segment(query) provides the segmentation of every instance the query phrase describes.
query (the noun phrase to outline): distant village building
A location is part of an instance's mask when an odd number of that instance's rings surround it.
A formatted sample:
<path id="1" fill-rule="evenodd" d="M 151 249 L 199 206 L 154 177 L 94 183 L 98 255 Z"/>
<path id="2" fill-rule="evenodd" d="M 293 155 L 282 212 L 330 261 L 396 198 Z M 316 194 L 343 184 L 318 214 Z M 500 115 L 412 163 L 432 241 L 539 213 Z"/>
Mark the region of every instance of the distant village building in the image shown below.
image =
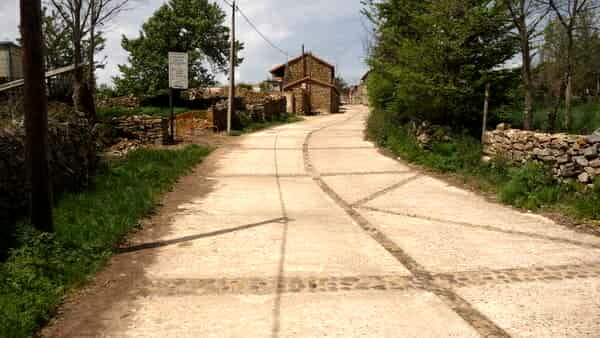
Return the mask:
<path id="1" fill-rule="evenodd" d="M 359 84 L 351 87 L 350 92 L 350 100 L 349 98 L 351 104 L 357 104 L 368 105 L 368 96 L 367 81 L 370 71 L 365 73 L 361 79 Z"/>
<path id="2" fill-rule="evenodd" d="M 0 42 L 0 83 L 6 82 L 22 78 L 23 76 L 23 70 L 21 56 L 21 47 L 12 42 Z"/>
<path id="3" fill-rule="evenodd" d="M 340 100 L 340 96 L 338 91 L 334 84 L 335 72 L 335 67 L 329 63 L 319 58 L 311 53 L 304 53 L 299 56 L 271 69 L 273 80 L 278 82 L 280 87 L 281 91 L 285 92 L 288 99 L 288 111 L 298 114 L 322 113 L 326 114 L 339 112 Z"/>

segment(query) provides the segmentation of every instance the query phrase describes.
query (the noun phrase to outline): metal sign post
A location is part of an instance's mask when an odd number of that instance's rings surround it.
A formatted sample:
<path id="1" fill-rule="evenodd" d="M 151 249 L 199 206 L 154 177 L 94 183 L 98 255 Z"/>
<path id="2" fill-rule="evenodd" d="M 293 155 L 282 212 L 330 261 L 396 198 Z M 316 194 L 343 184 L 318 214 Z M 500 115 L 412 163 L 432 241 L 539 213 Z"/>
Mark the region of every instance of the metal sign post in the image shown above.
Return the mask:
<path id="1" fill-rule="evenodd" d="M 170 140 L 171 144 L 175 144 L 175 129 L 174 122 L 175 118 L 174 113 L 174 98 L 173 98 L 175 89 L 183 90 L 188 88 L 189 84 L 188 73 L 188 53 L 173 52 L 169 52 L 168 59 L 169 57 L 169 101 L 171 113 L 170 116 L 170 130 L 171 128 Z"/>

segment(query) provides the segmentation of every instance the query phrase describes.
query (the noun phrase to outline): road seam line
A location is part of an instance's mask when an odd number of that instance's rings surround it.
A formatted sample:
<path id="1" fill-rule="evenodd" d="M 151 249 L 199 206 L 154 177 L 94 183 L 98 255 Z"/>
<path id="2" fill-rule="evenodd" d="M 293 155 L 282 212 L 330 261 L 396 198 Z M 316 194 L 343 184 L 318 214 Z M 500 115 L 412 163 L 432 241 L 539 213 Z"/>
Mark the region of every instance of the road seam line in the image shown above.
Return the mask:
<path id="1" fill-rule="evenodd" d="M 434 283 L 433 279 L 433 275 L 406 253 L 383 233 L 374 226 L 347 203 L 332 189 L 326 184 L 314 167 L 310 159 L 309 148 L 309 141 L 313 134 L 329 127 L 331 125 L 327 125 L 309 132 L 305 139 L 303 149 L 306 171 L 310 173 L 317 185 L 331 198 L 361 227 L 403 265 L 412 273 L 416 276 L 418 285 L 424 289 L 433 293 L 437 296 L 479 333 L 484 336 L 494 335 L 502 337 L 511 337 L 508 333 L 476 309 L 452 290 Z M 344 123 L 355 117 L 353 116 L 341 122 L 336 122 L 336 124 Z"/>
<path id="2" fill-rule="evenodd" d="M 481 225 L 464 222 L 453 221 L 415 214 L 390 211 L 378 208 L 366 206 L 359 206 L 358 208 L 380 213 L 419 219 L 435 222 L 455 225 L 460 226 L 480 229 L 488 231 L 528 237 L 538 239 L 564 243 L 592 249 L 600 249 L 600 245 L 589 243 L 558 237 L 544 235 L 514 230 L 503 229 L 495 226 L 487 225 Z"/>

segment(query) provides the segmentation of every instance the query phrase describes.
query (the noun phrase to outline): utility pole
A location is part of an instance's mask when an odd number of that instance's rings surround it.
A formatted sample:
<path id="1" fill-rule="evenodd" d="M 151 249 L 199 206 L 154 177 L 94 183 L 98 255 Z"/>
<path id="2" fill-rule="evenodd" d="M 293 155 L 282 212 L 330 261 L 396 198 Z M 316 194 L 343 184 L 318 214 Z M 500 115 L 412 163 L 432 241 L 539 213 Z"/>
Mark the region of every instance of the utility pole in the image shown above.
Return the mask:
<path id="1" fill-rule="evenodd" d="M 47 100 L 44 81 L 44 63 L 42 37 L 41 0 L 20 0 L 20 13 L 22 40 L 23 47 L 22 60 L 24 71 L 24 102 L 26 137 L 26 162 L 28 181 L 30 188 L 30 221 L 39 231 L 50 232 L 54 231 L 52 216 L 52 190 L 50 178 L 48 158 L 49 154 L 48 131 Z"/>
<path id="2" fill-rule="evenodd" d="M 232 116 L 235 108 L 234 106 L 235 104 L 235 59 L 236 61 L 235 52 L 235 24 L 236 4 L 236 0 L 233 0 L 232 9 L 232 18 L 231 33 L 230 56 L 230 78 L 229 97 L 227 117 L 227 134 L 231 133 Z"/>

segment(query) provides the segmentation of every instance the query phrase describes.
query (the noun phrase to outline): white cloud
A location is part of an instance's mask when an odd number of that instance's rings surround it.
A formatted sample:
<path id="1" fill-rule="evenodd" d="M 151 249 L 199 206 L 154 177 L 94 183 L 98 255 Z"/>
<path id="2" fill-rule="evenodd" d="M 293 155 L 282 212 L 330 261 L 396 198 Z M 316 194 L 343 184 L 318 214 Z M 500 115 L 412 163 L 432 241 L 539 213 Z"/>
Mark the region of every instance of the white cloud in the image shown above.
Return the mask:
<path id="1" fill-rule="evenodd" d="M 292 57 L 300 53 L 301 45 L 305 44 L 307 49 L 338 66 L 338 72 L 351 81 L 357 81 L 366 69 L 363 60 L 364 56 L 362 40 L 364 35 L 360 12 L 360 0 L 238 0 L 238 5 L 260 30 L 275 44 L 290 53 Z M 107 46 L 103 54 L 107 56 L 107 65 L 105 69 L 98 72 L 99 83 L 108 83 L 114 75 L 118 75 L 117 65 L 127 62 L 127 54 L 121 47 L 121 35 L 132 37 L 137 35 L 142 25 L 165 0 L 132 0 L 129 5 L 129 10 L 120 15 L 106 31 L 107 37 Z M 272 48 L 238 15 L 237 37 L 246 44 L 242 55 L 246 60 L 237 70 L 239 81 L 256 82 L 267 78 L 269 70 L 272 66 L 286 61 L 284 56 Z M 0 40 L 15 39 L 18 35 L 18 0 L 0 0 Z M 220 5 L 224 5 L 223 0 L 216 0 Z M 231 11 L 222 6 L 229 16 Z M 223 75 L 218 78 L 224 80 Z"/>

